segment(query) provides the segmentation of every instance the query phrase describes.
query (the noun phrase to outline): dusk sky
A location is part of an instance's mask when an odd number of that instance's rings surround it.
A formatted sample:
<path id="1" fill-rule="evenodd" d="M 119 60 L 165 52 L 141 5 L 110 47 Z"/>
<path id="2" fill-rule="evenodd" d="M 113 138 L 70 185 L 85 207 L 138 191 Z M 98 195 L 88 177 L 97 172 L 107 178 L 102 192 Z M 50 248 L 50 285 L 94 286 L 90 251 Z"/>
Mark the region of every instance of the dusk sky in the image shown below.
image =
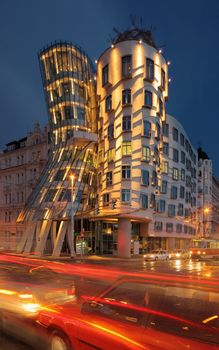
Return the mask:
<path id="1" fill-rule="evenodd" d="M 143 26 L 149 29 L 153 27 L 153 34 L 156 44 L 163 47 L 164 56 L 171 61 L 169 75 L 172 80 L 170 87 L 167 112 L 176 117 L 183 125 L 194 147 L 201 145 L 213 161 L 214 174 L 219 178 L 219 110 L 216 105 L 219 100 L 219 1 L 215 0 L 189 0 L 177 1 L 165 0 L 147 1 L 113 0 L 109 1 L 91 0 L 76 1 L 72 0 L 2 0 L 0 11 L 0 33 L 1 39 L 0 62 L 0 94 L 1 98 L 0 109 L 1 120 L 0 137 L 0 148 L 4 150 L 4 145 L 9 142 L 23 137 L 33 129 L 33 125 L 37 120 L 43 127 L 48 120 L 38 62 L 37 53 L 43 46 L 55 40 L 69 40 L 83 48 L 90 57 L 94 61 L 109 44 L 109 38 L 114 36 L 113 26 L 121 30 L 126 29 L 131 25 L 130 15 L 136 16 L 138 24 L 142 16 Z"/>

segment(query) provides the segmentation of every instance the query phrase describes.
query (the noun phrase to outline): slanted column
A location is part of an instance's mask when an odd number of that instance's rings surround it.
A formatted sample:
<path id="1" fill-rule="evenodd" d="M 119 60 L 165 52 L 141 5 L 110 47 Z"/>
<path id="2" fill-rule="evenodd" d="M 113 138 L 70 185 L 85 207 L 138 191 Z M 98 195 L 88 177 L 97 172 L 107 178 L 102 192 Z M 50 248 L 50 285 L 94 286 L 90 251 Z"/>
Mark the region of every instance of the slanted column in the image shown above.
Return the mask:
<path id="1" fill-rule="evenodd" d="M 118 257 L 122 257 L 127 258 L 131 256 L 131 223 L 129 219 L 119 219 L 118 222 Z"/>

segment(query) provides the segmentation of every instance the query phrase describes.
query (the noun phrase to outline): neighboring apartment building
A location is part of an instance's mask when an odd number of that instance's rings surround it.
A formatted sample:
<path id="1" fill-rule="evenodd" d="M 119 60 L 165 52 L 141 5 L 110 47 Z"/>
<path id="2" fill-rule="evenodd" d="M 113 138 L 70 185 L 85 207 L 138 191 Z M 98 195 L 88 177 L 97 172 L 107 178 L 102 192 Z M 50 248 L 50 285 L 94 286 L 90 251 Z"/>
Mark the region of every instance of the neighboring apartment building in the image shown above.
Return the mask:
<path id="1" fill-rule="evenodd" d="M 168 64 L 161 52 L 155 45 L 149 32 L 132 29 L 117 36 L 112 45 L 99 58 L 97 68 L 97 92 L 100 102 L 100 114 L 98 124 L 99 142 L 98 195 L 98 214 L 95 218 L 96 222 L 96 240 L 100 252 L 118 254 L 122 256 L 130 256 L 130 241 L 140 241 L 142 246 L 151 249 L 160 247 L 170 249 L 177 247 L 187 247 L 195 234 L 196 180 L 197 155 L 180 123 L 174 118 L 166 115 L 166 103 L 168 96 Z"/>
<path id="2" fill-rule="evenodd" d="M 198 237 L 202 237 L 212 239 L 216 238 L 219 239 L 219 181 L 213 176 L 212 167 L 212 161 L 209 159 L 207 154 L 200 148 L 198 150 L 199 161 L 198 162 L 198 197 L 197 220 L 197 233 Z"/>
<path id="3" fill-rule="evenodd" d="M 37 181 L 44 167 L 47 160 L 48 147 L 47 140 L 47 130 L 41 131 L 39 124 L 35 124 L 34 130 L 25 137 L 21 139 L 6 144 L 6 149 L 0 153 L 0 248 L 6 250 L 16 250 L 17 245 L 21 238 L 26 226 L 15 223 L 18 215 L 23 208 Z"/>

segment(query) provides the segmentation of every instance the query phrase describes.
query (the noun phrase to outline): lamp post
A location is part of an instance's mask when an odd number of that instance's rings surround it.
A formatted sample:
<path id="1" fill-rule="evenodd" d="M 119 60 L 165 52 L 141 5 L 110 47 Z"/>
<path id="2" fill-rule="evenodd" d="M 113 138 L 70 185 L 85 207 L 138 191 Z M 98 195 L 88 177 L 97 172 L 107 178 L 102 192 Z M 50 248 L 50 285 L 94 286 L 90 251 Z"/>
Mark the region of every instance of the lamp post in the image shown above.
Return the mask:
<path id="1" fill-rule="evenodd" d="M 207 225 L 208 221 L 207 220 L 209 212 L 210 214 L 210 209 L 209 207 L 205 207 L 204 210 L 204 214 L 203 218 L 204 224 L 203 230 L 204 228 L 204 235 L 205 239 L 207 235 L 207 227 L 208 229 Z"/>
<path id="2" fill-rule="evenodd" d="M 74 220 L 73 205 L 73 201 L 74 197 L 73 199 L 74 183 L 74 175 L 71 175 L 71 245 L 72 243 L 71 250 L 71 257 L 75 257 L 74 242 L 75 238 L 74 235 L 75 237 L 74 230 Z"/>

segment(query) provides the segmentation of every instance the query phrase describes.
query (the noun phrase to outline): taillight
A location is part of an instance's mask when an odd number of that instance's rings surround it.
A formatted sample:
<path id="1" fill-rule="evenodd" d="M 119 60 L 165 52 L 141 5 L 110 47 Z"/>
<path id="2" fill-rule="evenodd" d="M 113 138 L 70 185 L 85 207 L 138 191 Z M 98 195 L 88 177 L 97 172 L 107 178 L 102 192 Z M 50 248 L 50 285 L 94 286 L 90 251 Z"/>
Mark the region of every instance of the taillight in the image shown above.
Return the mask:
<path id="1" fill-rule="evenodd" d="M 67 290 L 67 294 L 70 295 L 75 295 L 75 286 L 74 285 L 69 289 Z"/>

